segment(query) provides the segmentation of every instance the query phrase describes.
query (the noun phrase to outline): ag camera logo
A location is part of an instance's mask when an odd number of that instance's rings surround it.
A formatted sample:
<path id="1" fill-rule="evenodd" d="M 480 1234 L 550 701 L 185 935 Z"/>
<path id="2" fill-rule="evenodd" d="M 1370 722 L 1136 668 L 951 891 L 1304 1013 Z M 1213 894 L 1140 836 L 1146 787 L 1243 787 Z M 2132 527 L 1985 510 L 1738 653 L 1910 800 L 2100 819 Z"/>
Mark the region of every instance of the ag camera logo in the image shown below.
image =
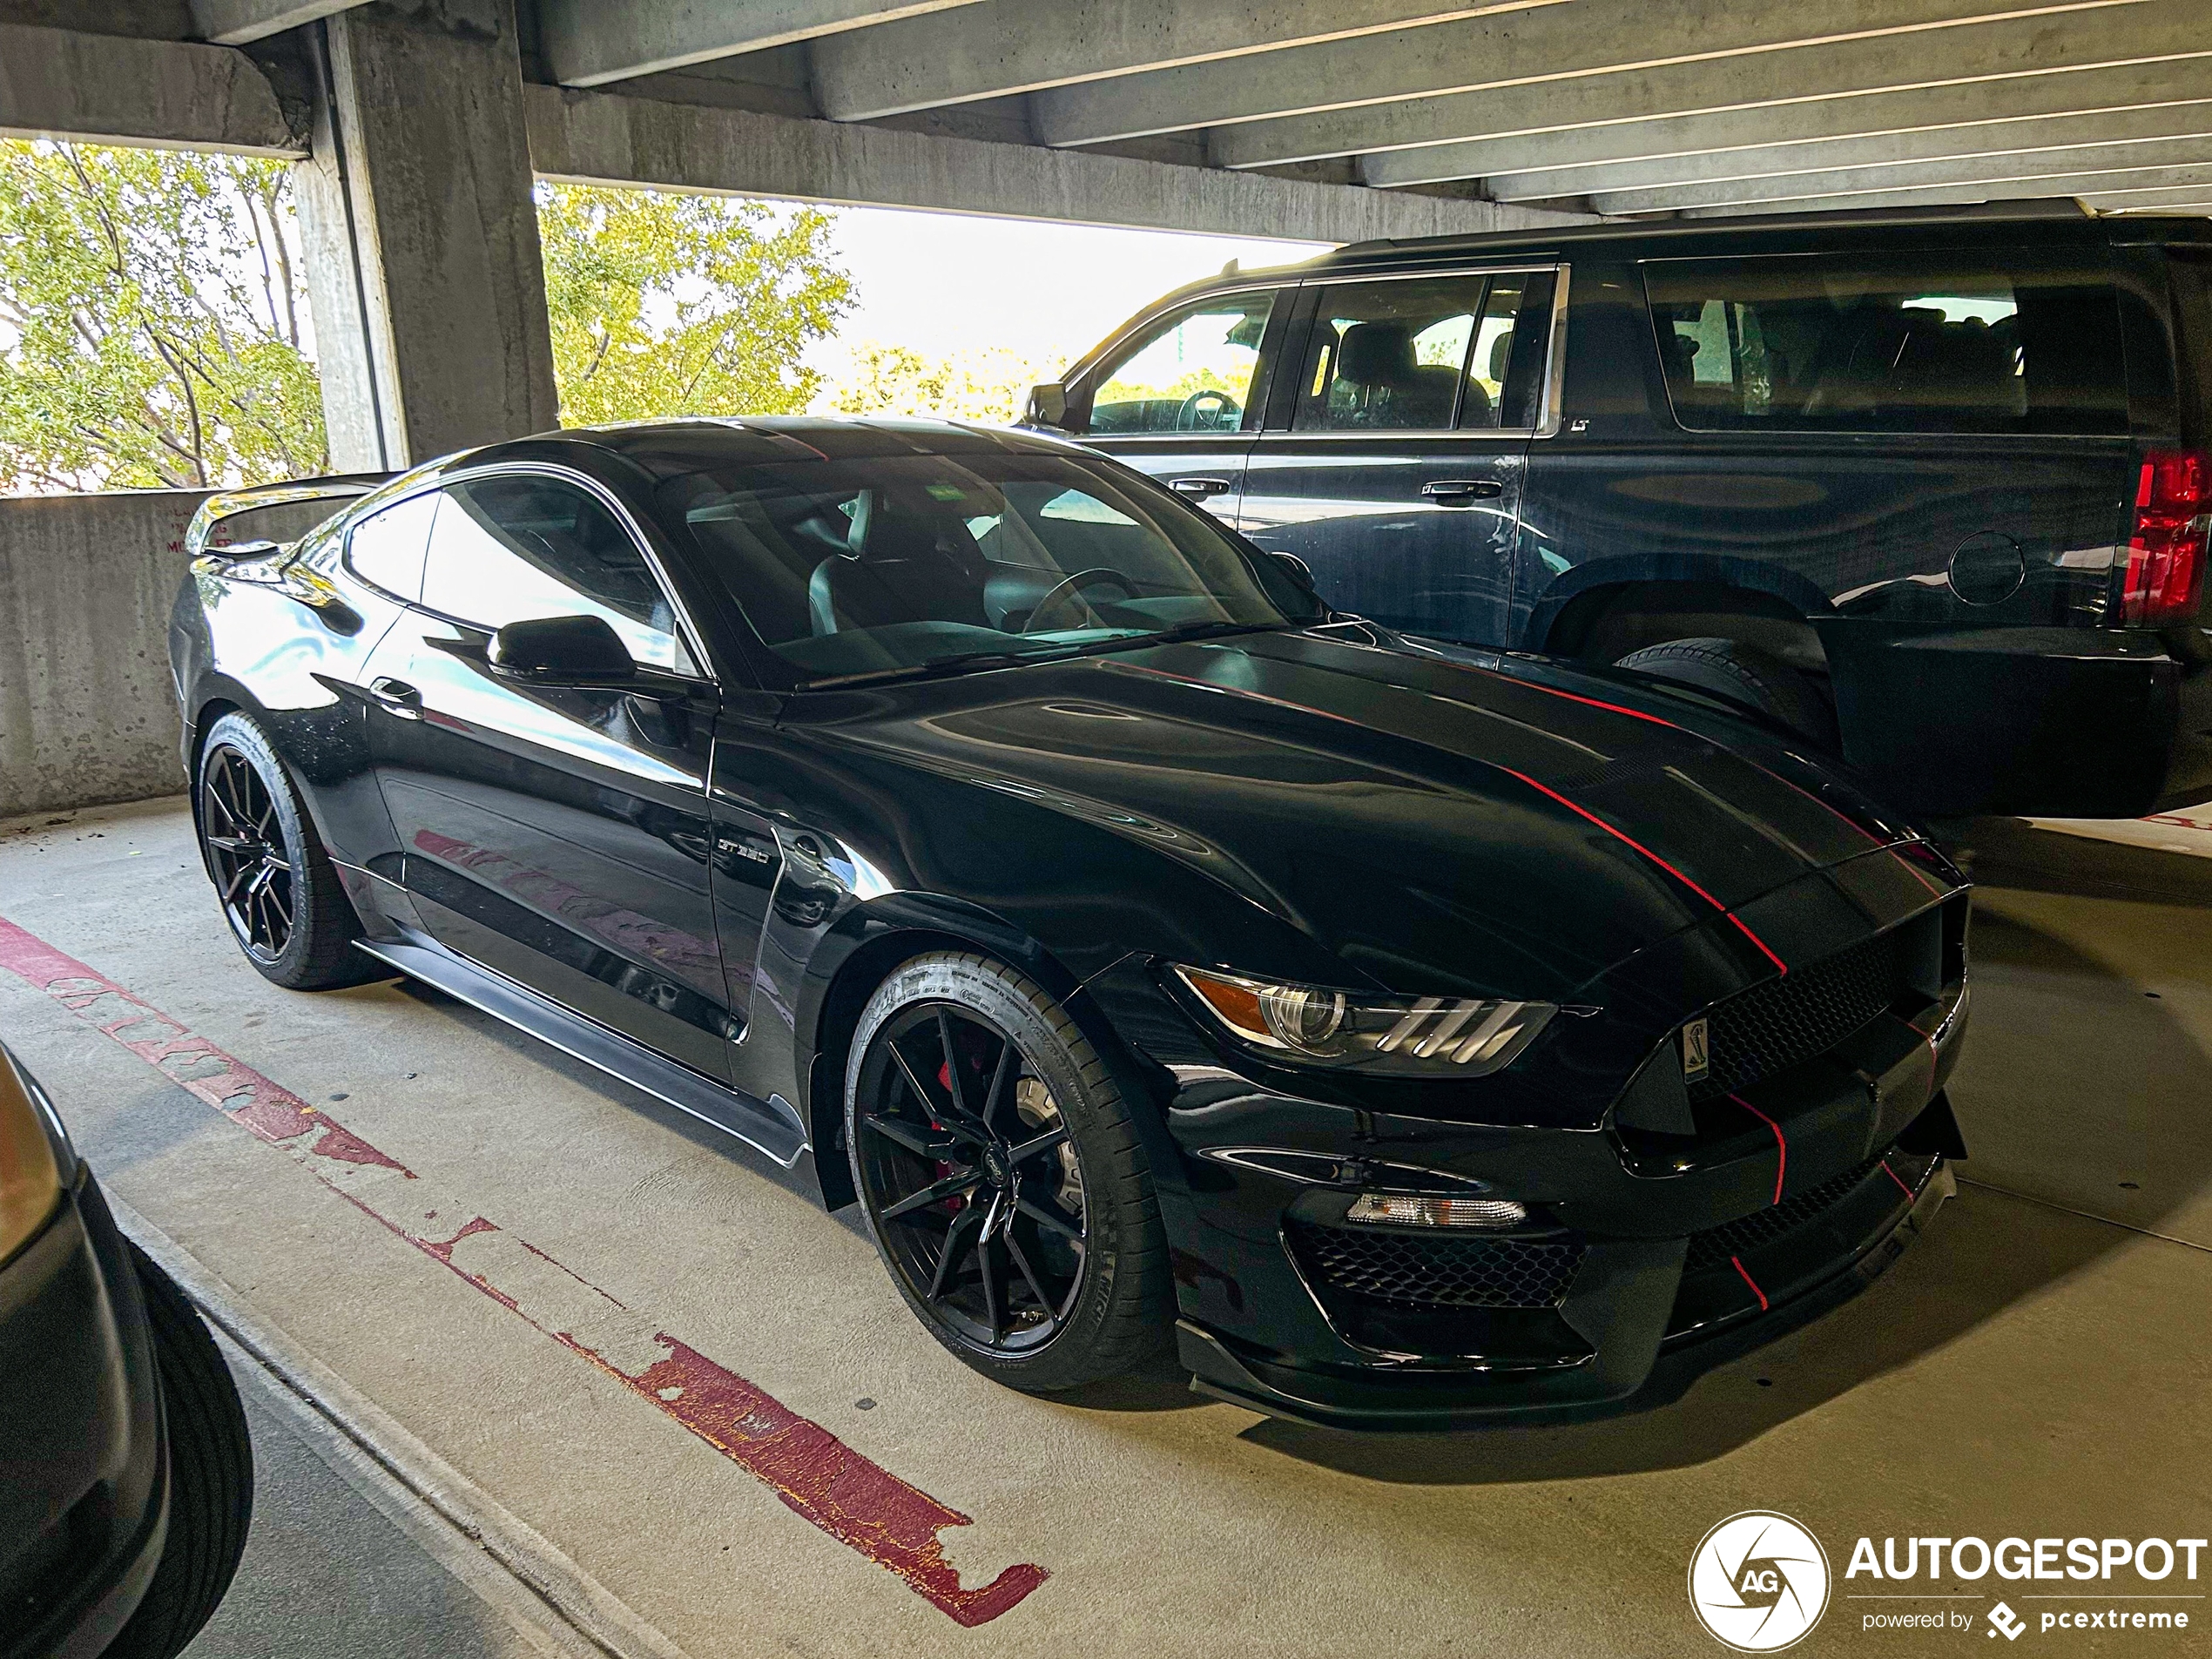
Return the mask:
<path id="1" fill-rule="evenodd" d="M 1688 1579 L 1691 1608 L 1708 1633 L 1730 1648 L 1745 1653 L 1772 1653 L 1791 1647 L 1811 1631 L 1824 1612 L 1830 1597 L 1831 1571 L 1824 1550 L 1810 1531 L 1789 1517 L 1775 1512 L 1749 1511 L 1728 1517 L 1708 1532 L 1694 1552 Z"/>

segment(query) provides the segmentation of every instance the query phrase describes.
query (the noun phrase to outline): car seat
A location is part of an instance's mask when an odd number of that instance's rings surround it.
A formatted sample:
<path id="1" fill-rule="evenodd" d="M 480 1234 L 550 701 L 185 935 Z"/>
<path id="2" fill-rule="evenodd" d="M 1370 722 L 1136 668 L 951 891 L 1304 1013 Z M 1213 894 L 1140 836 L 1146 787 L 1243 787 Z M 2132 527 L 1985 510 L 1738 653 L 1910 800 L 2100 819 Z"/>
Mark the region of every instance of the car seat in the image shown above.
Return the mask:
<path id="1" fill-rule="evenodd" d="M 809 602 L 813 631 L 818 635 L 910 621 L 932 620 L 989 626 L 983 605 L 981 573 L 948 543 L 968 539 L 964 523 L 916 513 L 878 488 L 861 489 L 854 505 L 846 552 L 823 559 L 809 580 Z"/>

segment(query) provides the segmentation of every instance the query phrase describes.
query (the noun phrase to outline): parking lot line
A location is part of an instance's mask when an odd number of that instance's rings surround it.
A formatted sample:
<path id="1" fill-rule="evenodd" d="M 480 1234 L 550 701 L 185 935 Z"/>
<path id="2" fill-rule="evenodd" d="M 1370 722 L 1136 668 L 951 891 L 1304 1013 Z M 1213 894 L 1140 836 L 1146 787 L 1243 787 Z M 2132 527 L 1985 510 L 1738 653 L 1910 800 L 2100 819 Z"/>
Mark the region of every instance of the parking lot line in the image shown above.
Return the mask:
<path id="1" fill-rule="evenodd" d="M 1050 1575 L 1027 1561 L 1007 1566 L 986 1585 L 964 1588 L 938 1534 L 946 1527 L 973 1525 L 972 1519 L 927 1495 L 751 1383 L 663 1330 L 649 1314 L 627 1307 L 533 1245 L 478 1213 L 465 1199 L 390 1157 L 300 1097 L 235 1058 L 109 978 L 0 916 L 0 964 L 261 1140 L 289 1152 L 328 1188 L 552 1339 L 619 1381 L 769 1487 L 793 1512 L 890 1573 L 964 1627 L 988 1623 L 1019 1603 Z"/>

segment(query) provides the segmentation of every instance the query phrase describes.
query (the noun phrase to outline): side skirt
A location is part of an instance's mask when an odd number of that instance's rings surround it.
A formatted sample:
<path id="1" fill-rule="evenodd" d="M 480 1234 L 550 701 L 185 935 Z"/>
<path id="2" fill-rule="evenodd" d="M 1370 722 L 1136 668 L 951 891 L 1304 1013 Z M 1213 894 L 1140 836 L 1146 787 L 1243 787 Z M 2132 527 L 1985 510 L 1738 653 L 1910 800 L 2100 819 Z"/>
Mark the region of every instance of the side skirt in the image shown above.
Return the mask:
<path id="1" fill-rule="evenodd" d="M 433 941 L 420 938 L 407 942 L 358 940 L 355 947 L 404 974 L 433 987 L 742 1140 L 788 1170 L 811 1150 L 798 1110 L 777 1095 L 765 1102 L 718 1082 L 577 1014 L 540 994 L 455 954 Z"/>

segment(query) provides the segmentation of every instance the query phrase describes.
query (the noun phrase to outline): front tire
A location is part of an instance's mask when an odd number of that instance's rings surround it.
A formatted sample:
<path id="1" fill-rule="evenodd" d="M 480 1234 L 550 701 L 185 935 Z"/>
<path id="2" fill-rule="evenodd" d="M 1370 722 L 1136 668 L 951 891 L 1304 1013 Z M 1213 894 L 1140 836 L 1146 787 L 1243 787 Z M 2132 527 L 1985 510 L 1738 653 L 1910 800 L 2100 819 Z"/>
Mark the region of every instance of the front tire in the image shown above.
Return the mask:
<path id="1" fill-rule="evenodd" d="M 249 962 L 266 978 L 289 989 L 318 989 L 359 983 L 370 970 L 352 946 L 361 927 L 304 804 L 264 730 L 247 715 L 232 711 L 212 724 L 202 749 L 193 800 L 204 856 L 226 921 Z"/>
<path id="2" fill-rule="evenodd" d="M 145 1596 L 101 1659 L 174 1659 L 206 1624 L 229 1587 L 245 1548 L 253 1510 L 253 1460 L 248 1428 L 235 1383 L 212 1336 L 181 1289 L 134 1244 L 129 1246 L 152 1331 L 166 1428 L 169 1465 L 169 1521 L 163 1551 Z"/>
<path id="3" fill-rule="evenodd" d="M 900 1294 L 933 1337 L 979 1372 L 1027 1393 L 1059 1393 L 1132 1372 L 1165 1345 L 1173 1313 L 1164 1237 L 1139 1137 L 1111 1070 L 1065 1008 L 1016 969 L 976 954 L 934 952 L 904 963 L 877 989 L 858 1022 L 846 1080 L 846 1129 L 854 1182 L 869 1232 Z"/>

